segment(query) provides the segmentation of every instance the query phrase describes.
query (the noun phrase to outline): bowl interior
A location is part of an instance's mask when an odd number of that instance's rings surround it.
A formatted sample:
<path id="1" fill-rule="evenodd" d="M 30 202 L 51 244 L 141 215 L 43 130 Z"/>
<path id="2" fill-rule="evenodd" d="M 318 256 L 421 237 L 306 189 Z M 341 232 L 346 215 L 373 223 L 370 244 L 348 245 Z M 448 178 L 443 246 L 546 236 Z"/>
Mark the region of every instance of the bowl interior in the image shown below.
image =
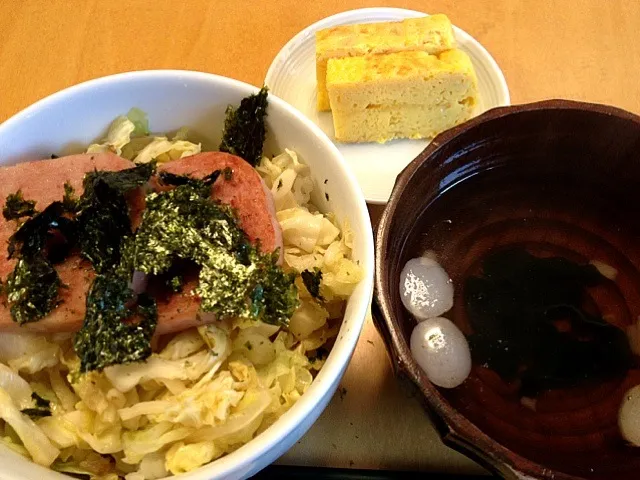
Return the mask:
<path id="1" fill-rule="evenodd" d="M 635 198 L 640 179 L 640 118 L 612 108 L 571 102 L 556 101 L 494 110 L 437 138 L 400 176 L 378 230 L 376 299 L 384 319 L 383 325 L 401 372 L 410 377 L 425 394 L 427 404 L 443 424 L 444 437 L 508 477 L 515 470 L 541 478 L 635 478 L 640 467 L 640 450 L 626 446 L 617 429 L 617 411 L 627 388 L 640 383 L 639 359 L 626 375 L 577 387 L 539 393 L 534 408 L 523 404 L 515 386 L 487 368 L 475 363 L 470 378 L 460 387 L 450 390 L 435 388 L 411 359 L 407 341 L 416 322 L 402 306 L 398 290 L 400 272 L 407 260 L 433 250 L 453 281 L 456 292 L 453 310 L 445 314 L 467 334 L 475 333 L 465 309 L 465 279 L 481 271 L 480 259 L 503 248 L 523 248 L 539 257 L 560 256 L 583 264 L 596 260 L 615 268 L 618 276 L 604 286 L 588 290 L 588 301 L 595 311 L 622 329 L 638 322 L 640 307 L 640 212 Z"/>
<path id="2" fill-rule="evenodd" d="M 0 166 L 22 161 L 45 158 L 54 153 L 58 155 L 81 152 L 92 142 L 103 137 L 111 121 L 136 106 L 148 114 L 151 131 L 161 133 L 174 131 L 183 126 L 190 128 L 194 138 L 203 142 L 203 149 L 218 149 L 227 105 L 238 105 L 242 98 L 257 91 L 256 87 L 212 74 L 183 71 L 148 71 L 123 74 L 90 81 L 52 95 L 28 108 L 0 125 Z M 349 300 L 339 335 L 325 365 L 306 394 L 272 426 L 249 443 L 232 453 L 183 477 L 192 479 L 245 478 L 272 462 L 294 444 L 318 417 L 332 396 L 349 361 L 365 319 L 371 297 L 373 278 L 373 234 L 364 199 L 356 181 L 333 144 L 319 129 L 294 109 L 278 98 L 271 96 L 267 120 L 268 136 L 265 145 L 265 155 L 277 154 L 287 148 L 296 151 L 311 168 L 315 186 L 313 201 L 321 210 L 335 212 L 339 220 L 348 220 L 354 232 L 354 257 L 365 268 L 365 277 Z M 59 474 L 36 466 L 1 447 L 2 478 L 64 478 Z"/>

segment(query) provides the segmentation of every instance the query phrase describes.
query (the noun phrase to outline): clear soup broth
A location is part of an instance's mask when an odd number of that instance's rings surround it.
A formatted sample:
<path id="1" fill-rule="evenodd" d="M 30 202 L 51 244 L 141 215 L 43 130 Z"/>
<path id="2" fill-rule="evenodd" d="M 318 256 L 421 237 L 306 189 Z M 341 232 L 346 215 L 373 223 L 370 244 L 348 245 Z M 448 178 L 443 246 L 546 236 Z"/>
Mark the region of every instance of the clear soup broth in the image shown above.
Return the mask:
<path id="1" fill-rule="evenodd" d="M 617 189 L 608 190 L 602 184 L 578 183 L 570 177 L 525 174 L 499 166 L 464 179 L 438 195 L 419 218 L 403 253 L 409 258 L 433 252 L 456 286 L 453 310 L 444 315 L 456 323 L 470 340 L 474 365 L 469 380 L 454 390 L 440 390 L 453 405 L 491 437 L 532 459 L 565 472 L 587 478 L 609 478 L 598 452 L 606 452 L 606 464 L 635 461 L 640 469 L 640 449 L 627 446 L 618 429 L 618 411 L 626 390 L 640 383 L 640 345 L 632 333 L 640 318 L 640 212 L 638 198 L 624 198 Z M 486 270 L 493 268 L 500 272 L 487 280 Z M 506 291 L 500 290 L 505 282 L 510 284 Z"/>

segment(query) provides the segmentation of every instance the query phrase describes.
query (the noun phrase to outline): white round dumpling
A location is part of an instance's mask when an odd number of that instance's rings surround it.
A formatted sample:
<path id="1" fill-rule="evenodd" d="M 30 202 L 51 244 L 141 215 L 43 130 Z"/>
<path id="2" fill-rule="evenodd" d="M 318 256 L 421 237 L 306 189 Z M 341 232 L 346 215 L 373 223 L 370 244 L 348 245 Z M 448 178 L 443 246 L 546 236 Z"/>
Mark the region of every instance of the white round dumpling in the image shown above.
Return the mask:
<path id="1" fill-rule="evenodd" d="M 445 270 L 435 261 L 426 257 L 420 257 L 408 261 L 401 272 L 399 289 L 401 298 L 404 305 L 419 321 L 439 316 L 451 309 L 453 305 L 454 290 L 452 282 Z"/>
<path id="2" fill-rule="evenodd" d="M 618 422 L 621 434 L 627 441 L 636 446 L 640 446 L 640 385 L 632 388 L 625 394 L 619 413 Z"/>
<path id="3" fill-rule="evenodd" d="M 471 370 L 471 355 L 468 343 L 464 335 L 455 324 L 446 318 L 438 317 L 418 323 L 411 333 L 410 346 L 413 357 L 432 383 L 443 388 L 455 388 L 464 382 Z"/>

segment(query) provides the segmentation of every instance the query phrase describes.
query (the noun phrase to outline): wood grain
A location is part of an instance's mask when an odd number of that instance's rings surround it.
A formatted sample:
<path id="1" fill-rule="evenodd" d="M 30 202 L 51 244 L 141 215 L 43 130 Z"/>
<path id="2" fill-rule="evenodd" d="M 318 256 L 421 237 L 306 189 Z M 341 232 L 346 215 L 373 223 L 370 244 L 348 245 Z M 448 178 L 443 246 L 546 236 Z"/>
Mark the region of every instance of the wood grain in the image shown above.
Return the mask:
<path id="1" fill-rule="evenodd" d="M 289 0 L 119 0 L 0 0 L 0 122 L 46 95 L 85 80 L 123 71 L 159 68 L 191 69 L 227 75 L 256 85 L 260 85 L 272 59 L 289 38 L 308 25 L 324 17 L 347 9 L 381 5 L 378 0 L 320 0 L 312 3 Z M 636 39 L 640 20 L 640 1 L 616 0 L 388 0 L 384 5 L 448 14 L 454 23 L 475 37 L 489 50 L 504 71 L 515 104 L 548 98 L 567 98 L 612 104 L 640 114 L 640 42 Z M 467 459 L 442 446 L 419 404 L 394 382 L 380 338 L 369 321 L 342 384 L 347 395 L 337 396 L 313 428 L 281 461 L 286 463 L 369 468 L 417 469 L 467 473 L 481 472 L 480 468 Z M 374 219 L 380 215 L 380 207 L 370 209 Z"/>
<path id="2" fill-rule="evenodd" d="M 381 5 L 375 0 L 327 0 L 300 4 L 293 0 L 244 0 L 186 0 L 179 2 L 164 0 L 1 0 L 0 9 L 0 121 L 46 95 L 84 80 L 124 71 L 157 68 L 179 68 L 206 71 L 233 77 L 257 85 L 261 83 L 271 60 L 288 39 L 304 27 L 326 16 L 346 9 Z M 494 56 L 504 71 L 515 103 L 558 97 L 608 103 L 640 113 L 640 91 L 637 80 L 640 75 L 640 44 L 637 40 L 637 29 L 640 25 L 640 2 L 620 0 L 433 0 L 427 3 L 419 0 L 389 1 L 385 5 L 447 13 L 455 23 L 479 40 Z"/>

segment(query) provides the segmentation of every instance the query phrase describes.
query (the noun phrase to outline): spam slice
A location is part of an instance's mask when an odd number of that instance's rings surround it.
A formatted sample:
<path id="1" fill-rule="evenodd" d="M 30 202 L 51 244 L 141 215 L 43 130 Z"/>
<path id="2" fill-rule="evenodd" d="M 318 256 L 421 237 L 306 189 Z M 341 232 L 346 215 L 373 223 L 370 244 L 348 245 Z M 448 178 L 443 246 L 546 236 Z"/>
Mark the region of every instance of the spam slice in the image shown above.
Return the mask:
<path id="1" fill-rule="evenodd" d="M 266 253 L 279 249 L 281 259 L 283 254 L 282 232 L 275 216 L 275 208 L 272 194 L 265 186 L 257 171 L 241 158 L 224 152 L 205 152 L 161 165 L 158 170 L 180 175 L 189 175 L 195 178 L 203 178 L 215 171 L 230 168 L 233 174 L 228 179 L 221 175 L 212 186 L 212 197 L 236 209 L 240 225 L 252 243 L 259 243 L 261 250 Z M 213 320 L 210 316 L 199 314 L 200 302 L 191 292 L 196 285 L 195 283 L 185 285 L 181 293 L 176 293 L 157 299 L 158 317 L 157 333 L 162 334 L 178 331 Z"/>
<path id="2" fill-rule="evenodd" d="M 259 242 L 263 252 L 272 252 L 279 248 L 282 253 L 282 236 L 280 228 L 275 216 L 275 208 L 272 195 L 265 187 L 257 171 L 249 164 L 239 157 L 223 152 L 205 152 L 160 165 L 158 170 L 178 175 L 189 175 L 195 178 L 203 178 L 215 171 L 230 168 L 233 174 L 228 179 L 221 175 L 212 187 L 212 197 L 235 208 L 239 219 L 240 225 L 253 244 Z"/>
<path id="3" fill-rule="evenodd" d="M 423 17 L 408 19 L 398 22 L 387 22 L 366 24 L 344 25 L 318 31 L 316 35 L 316 66 L 317 88 L 317 107 L 319 111 L 327 111 L 331 109 L 326 84 L 327 61 L 332 58 L 338 58 L 409 51 L 422 51 L 432 54 L 436 54 L 455 47 L 455 40 L 452 25 L 447 16 L 442 14 L 437 14 Z"/>
<path id="4" fill-rule="evenodd" d="M 470 58 L 462 50 L 453 49 L 434 55 L 416 51 L 328 60 L 327 85 L 331 104 L 336 139 L 345 142 L 387 141 L 396 138 L 429 138 L 470 118 L 478 102 L 477 79 Z"/>
<path id="5" fill-rule="evenodd" d="M 82 184 L 85 173 L 95 170 L 109 170 L 116 171 L 134 167 L 133 163 L 112 153 L 95 153 L 74 155 L 58 158 L 23 163 L 0 169 L 0 198 L 3 208 L 6 196 L 21 190 L 25 199 L 36 201 L 36 208 L 42 210 L 51 203 L 62 199 L 64 192 L 64 183 L 69 182 L 79 196 L 83 192 Z M 6 301 L 0 302 L 0 331 L 69 332 L 76 331 L 81 328 L 85 312 L 86 296 L 94 277 L 94 273 L 90 263 L 77 256 L 72 256 L 56 267 L 61 281 L 68 288 L 60 288 L 59 293 L 62 303 L 43 319 L 21 326 L 13 321 Z M 0 278 L 4 282 L 15 266 L 16 259 L 8 259 L 7 246 L 8 239 L 16 231 L 16 222 L 0 218 Z M 141 204 L 136 201 L 137 209 L 131 204 L 132 217 L 139 216 Z"/>
<path id="6" fill-rule="evenodd" d="M 9 194 L 13 194 L 20 190 L 26 200 L 36 200 L 36 209 L 41 210 L 53 202 L 61 200 L 64 195 L 64 186 L 67 181 L 79 196 L 83 191 L 82 185 L 85 173 L 95 170 L 108 170 L 117 171 L 134 167 L 133 163 L 112 153 L 95 153 L 72 155 L 59 158 L 20 163 L 16 165 L 0 168 L 0 201 L 4 207 L 5 200 Z M 7 242 L 16 229 L 16 221 L 7 221 L 4 217 L 0 217 L 0 278 L 4 281 L 15 265 L 16 259 L 7 260 Z"/>
<path id="7" fill-rule="evenodd" d="M 282 235 L 276 219 L 271 193 L 265 188 L 259 175 L 248 163 L 238 157 L 220 152 L 211 152 L 197 155 L 161 165 L 158 169 L 181 175 L 187 174 L 197 178 L 205 177 L 214 171 L 229 167 L 232 172 L 231 178 L 220 177 L 212 187 L 212 197 L 233 206 L 236 210 L 242 227 L 252 242 L 259 242 L 263 252 L 272 252 L 279 248 L 282 253 Z M 57 159 L 24 163 L 0 169 L 0 176 L 4 180 L 0 185 L 0 195 L 4 201 L 8 194 L 21 190 L 25 199 L 36 200 L 36 208 L 41 209 L 64 196 L 64 183 L 69 182 L 78 194 L 82 194 L 82 183 L 85 173 L 94 170 L 120 170 L 133 167 L 133 163 L 110 153 L 97 153 L 70 156 Z M 0 305 L 0 331 L 53 333 L 78 331 L 82 325 L 85 313 L 86 296 L 95 275 L 90 263 L 82 259 L 76 254 L 55 267 L 62 281 L 67 287 L 59 290 L 61 304 L 43 319 L 20 326 L 12 320 L 6 299 Z M 174 332 L 215 320 L 209 316 L 198 317 L 199 300 L 190 293 L 196 283 L 186 285 L 183 294 L 166 295 L 158 299 L 158 325 L 156 331 L 158 335 Z M 3 242 L 4 254 L 0 254 L 0 269 L 3 281 L 13 269 L 16 260 L 7 260 L 6 244 L 8 238 L 15 232 L 16 224 L 0 218 L 0 238 Z M 129 200 L 134 226 L 140 216 L 144 205 L 144 198 L 140 195 Z"/>

